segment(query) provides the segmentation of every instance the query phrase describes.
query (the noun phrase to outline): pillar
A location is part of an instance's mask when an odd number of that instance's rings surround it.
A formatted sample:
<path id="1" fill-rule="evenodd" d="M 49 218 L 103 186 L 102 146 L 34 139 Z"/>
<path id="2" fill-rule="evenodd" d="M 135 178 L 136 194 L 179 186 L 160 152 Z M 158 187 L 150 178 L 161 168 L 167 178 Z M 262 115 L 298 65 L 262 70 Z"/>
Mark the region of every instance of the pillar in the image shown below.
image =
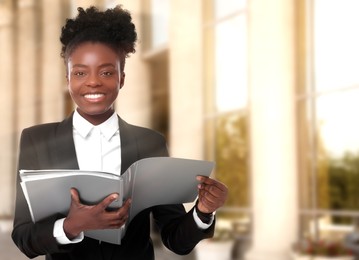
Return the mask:
<path id="1" fill-rule="evenodd" d="M 202 1 L 184 0 L 179 1 L 171 1 L 170 28 L 169 42 L 170 50 L 170 129 L 171 154 L 174 156 L 196 159 L 203 159 L 203 88 L 202 71 L 203 57 L 202 53 L 203 47 L 201 36 L 203 32 L 202 21 Z"/>
<path id="2" fill-rule="evenodd" d="M 59 39 L 62 27 L 65 21 L 62 16 L 63 1 L 59 0 L 51 0 L 51 8 L 46 8 L 48 1 L 46 0 L 41 0 L 42 10 L 41 14 L 42 42 L 42 49 L 40 62 L 41 80 L 41 122 L 49 122 L 62 120 L 64 116 L 64 98 L 66 89 L 65 68 L 62 58 L 60 57 L 61 47 L 60 41 Z"/>
<path id="3" fill-rule="evenodd" d="M 16 65 L 17 69 L 16 73 L 17 93 L 16 105 L 17 115 L 17 130 L 20 131 L 24 128 L 33 125 L 37 123 L 37 118 L 38 114 L 37 111 L 40 99 L 39 92 L 39 77 L 38 69 L 36 62 L 38 58 L 37 52 L 39 49 L 39 28 L 37 28 L 36 19 L 36 10 L 35 6 L 36 4 L 34 0 L 19 0 L 17 3 L 17 14 L 16 18 L 17 22 L 17 40 L 16 44 L 17 52 L 17 56 Z"/>
<path id="4" fill-rule="evenodd" d="M 133 124 L 151 128 L 151 85 L 149 65 L 145 61 L 143 56 L 145 52 L 144 45 L 143 32 L 144 28 L 142 20 L 144 13 L 148 10 L 144 10 L 141 1 L 124 0 L 120 3 L 122 7 L 130 12 L 137 31 L 138 39 L 136 46 L 136 53 L 130 55 L 130 57 L 126 59 L 125 74 L 126 74 L 124 87 L 120 91 L 116 103 L 116 110 L 121 117 L 130 123 Z M 114 7 L 116 1 L 108 1 L 106 4 L 107 7 Z"/>
<path id="5" fill-rule="evenodd" d="M 13 28 L 14 30 L 13 19 L 12 0 L 7 0 L 0 3 L 0 76 L 1 82 L 0 86 L 2 95 L 1 94 L 0 111 L 1 117 L 0 138 L 1 147 L 0 162 L 1 167 L 0 182 L 1 186 L 0 193 L 0 197 L 2 201 L 0 204 L 0 218 L 11 216 L 12 212 L 15 174 L 14 163 L 14 149 L 13 145 L 14 137 L 14 106 L 13 104 L 15 91 L 14 90 L 14 59 Z"/>
<path id="6" fill-rule="evenodd" d="M 285 260 L 289 259 L 291 245 L 295 241 L 298 227 L 297 218 L 297 193 L 296 148 L 294 94 L 295 81 L 294 38 L 294 0 L 251 0 L 249 7 L 249 72 L 251 144 L 252 190 L 253 223 L 252 240 L 252 247 L 244 259 L 251 260 Z"/>

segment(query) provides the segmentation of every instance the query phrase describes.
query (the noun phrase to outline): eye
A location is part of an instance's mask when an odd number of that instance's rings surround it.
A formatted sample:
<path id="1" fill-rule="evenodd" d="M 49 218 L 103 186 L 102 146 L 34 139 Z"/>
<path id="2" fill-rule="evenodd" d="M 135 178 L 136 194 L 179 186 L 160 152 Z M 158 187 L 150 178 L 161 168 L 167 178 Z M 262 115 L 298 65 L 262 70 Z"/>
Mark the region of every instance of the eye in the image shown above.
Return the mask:
<path id="1" fill-rule="evenodd" d="M 109 77 L 107 76 L 112 76 L 114 73 L 110 71 L 104 71 L 100 73 L 102 74 L 100 75 L 104 76 Z"/>
<path id="2" fill-rule="evenodd" d="M 80 76 L 84 76 L 87 74 L 85 72 L 81 71 L 77 71 L 73 72 L 73 75 L 78 76 L 82 77 Z"/>

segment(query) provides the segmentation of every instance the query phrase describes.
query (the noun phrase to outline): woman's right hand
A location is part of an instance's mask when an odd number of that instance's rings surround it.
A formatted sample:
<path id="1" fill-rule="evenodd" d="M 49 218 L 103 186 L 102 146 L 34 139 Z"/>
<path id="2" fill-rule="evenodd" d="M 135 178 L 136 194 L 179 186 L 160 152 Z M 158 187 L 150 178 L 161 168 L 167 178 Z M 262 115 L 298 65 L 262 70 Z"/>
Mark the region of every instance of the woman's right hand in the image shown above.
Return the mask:
<path id="1" fill-rule="evenodd" d="M 89 206 L 81 203 L 77 189 L 72 188 L 70 192 L 71 192 L 71 204 L 70 209 L 68 215 L 65 219 L 64 224 L 64 229 L 65 233 L 70 240 L 76 237 L 82 232 L 87 230 L 106 229 L 115 229 L 119 228 L 126 223 L 129 215 L 129 210 L 131 202 L 131 199 L 127 199 L 121 208 L 114 210 L 108 211 L 107 209 L 112 202 L 118 198 L 118 194 L 115 193 L 108 196 L 102 201 L 96 205 Z"/>

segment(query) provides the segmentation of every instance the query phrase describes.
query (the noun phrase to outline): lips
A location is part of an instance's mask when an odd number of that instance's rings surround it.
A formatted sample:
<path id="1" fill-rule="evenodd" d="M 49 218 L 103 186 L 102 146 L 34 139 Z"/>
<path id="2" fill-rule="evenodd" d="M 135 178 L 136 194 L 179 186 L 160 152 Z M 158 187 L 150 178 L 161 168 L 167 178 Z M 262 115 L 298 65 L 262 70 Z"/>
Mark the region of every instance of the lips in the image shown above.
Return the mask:
<path id="1" fill-rule="evenodd" d="M 103 93 L 87 93 L 89 94 L 85 94 L 83 95 L 85 99 L 91 102 L 97 102 L 103 100 L 105 96 Z"/>

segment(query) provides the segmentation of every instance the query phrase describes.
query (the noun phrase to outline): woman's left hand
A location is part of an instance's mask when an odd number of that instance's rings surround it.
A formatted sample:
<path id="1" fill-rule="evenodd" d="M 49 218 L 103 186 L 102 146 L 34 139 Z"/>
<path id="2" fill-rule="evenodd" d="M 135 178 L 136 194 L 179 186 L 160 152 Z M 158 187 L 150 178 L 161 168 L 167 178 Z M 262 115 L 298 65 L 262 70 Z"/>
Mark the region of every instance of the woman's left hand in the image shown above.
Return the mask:
<path id="1" fill-rule="evenodd" d="M 204 213 L 212 213 L 222 206 L 223 206 L 227 198 L 228 192 L 228 188 L 222 183 L 218 181 L 205 176 L 197 176 L 197 180 L 201 183 L 198 186 L 198 194 L 199 192 L 198 202 L 197 206 L 198 210 Z"/>

